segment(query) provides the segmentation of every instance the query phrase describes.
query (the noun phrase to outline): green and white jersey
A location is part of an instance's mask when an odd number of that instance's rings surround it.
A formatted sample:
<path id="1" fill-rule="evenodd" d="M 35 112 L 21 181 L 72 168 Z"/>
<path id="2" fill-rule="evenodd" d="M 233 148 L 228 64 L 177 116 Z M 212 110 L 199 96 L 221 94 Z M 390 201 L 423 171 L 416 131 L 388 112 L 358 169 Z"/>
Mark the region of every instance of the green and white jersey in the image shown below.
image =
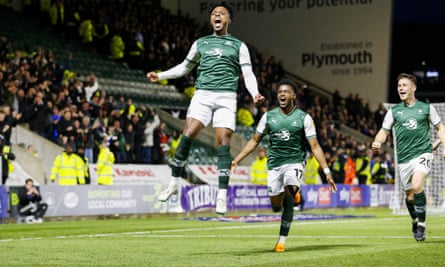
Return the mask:
<path id="1" fill-rule="evenodd" d="M 202 89 L 218 91 L 229 91 L 236 92 L 238 88 L 238 81 L 242 65 L 251 65 L 250 55 L 247 47 L 243 42 L 229 34 L 224 36 L 210 35 L 199 38 L 192 46 L 186 59 L 195 63 L 199 63 L 197 70 L 197 79 L 195 85 L 196 89 Z"/>
<path id="2" fill-rule="evenodd" d="M 236 93 L 238 88 L 238 82 L 241 72 L 244 79 L 244 84 L 253 98 L 259 94 L 257 81 L 252 68 L 250 56 L 248 48 L 243 42 L 229 34 L 224 36 L 214 35 L 209 35 L 200 38 L 193 43 L 185 59 L 179 64 L 165 71 L 158 73 L 158 80 L 179 78 L 189 73 L 198 65 L 197 70 L 197 76 L 195 84 L 195 89 L 207 90 L 217 92 L 229 92 Z"/>
<path id="3" fill-rule="evenodd" d="M 435 126 L 439 124 L 441 120 L 435 108 L 430 104 L 417 100 L 413 106 L 407 106 L 402 102 L 395 105 L 386 113 L 382 126 L 382 128 L 389 131 L 392 130 L 396 139 L 396 143 L 397 163 L 405 163 L 418 156 L 424 153 L 432 153 L 432 146 L 430 138 L 430 122 Z"/>
<path id="4" fill-rule="evenodd" d="M 304 163 L 306 159 L 307 154 L 305 145 L 307 141 L 304 139 L 316 138 L 316 129 L 312 118 L 308 113 L 296 108 L 290 113 L 286 115 L 281 113 L 279 108 L 275 108 L 263 114 L 263 115 L 257 126 L 256 132 L 261 135 L 269 135 L 268 158 L 268 168 L 271 169 L 287 164 L 296 163 Z"/>

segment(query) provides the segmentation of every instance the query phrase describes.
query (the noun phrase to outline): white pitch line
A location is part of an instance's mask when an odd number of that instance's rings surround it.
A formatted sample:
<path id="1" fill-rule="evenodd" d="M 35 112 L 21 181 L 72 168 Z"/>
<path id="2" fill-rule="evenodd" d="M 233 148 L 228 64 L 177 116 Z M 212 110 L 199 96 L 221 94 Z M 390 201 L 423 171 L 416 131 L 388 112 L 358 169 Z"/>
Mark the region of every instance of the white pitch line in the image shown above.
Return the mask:
<path id="1" fill-rule="evenodd" d="M 162 230 L 155 230 L 132 232 L 113 233 L 91 234 L 74 235 L 70 236 L 38 237 L 28 238 L 6 239 L 0 240 L 0 242 L 25 241 L 33 240 L 54 239 L 72 239 L 81 238 L 104 237 L 112 237 L 125 235 L 128 236 L 153 237 L 158 238 L 190 238 L 190 235 L 172 235 L 168 233 L 175 233 L 199 231 L 207 231 L 231 229 L 251 229 L 256 228 L 277 227 L 278 222 L 271 223 L 252 223 L 248 225 L 209 227 Z M 354 236 L 330 235 L 326 236 L 298 235 L 291 235 L 295 238 L 336 238 L 353 239 L 351 238 L 362 239 L 377 238 L 381 239 L 384 238 L 388 239 L 407 238 L 412 239 L 412 236 Z M 193 238 L 207 238 L 205 237 L 213 238 L 217 237 L 221 238 L 225 237 L 230 238 L 248 237 L 253 238 L 267 238 L 276 237 L 276 235 L 210 235 L 194 235 Z M 337 223 L 336 224 L 350 223 L 351 219 L 347 220 L 334 220 L 312 221 L 294 221 L 294 225 L 306 225 L 329 224 Z M 390 221 L 401 220 L 406 220 L 406 218 L 369 218 L 371 219 L 352 220 L 355 222 Z M 445 238 L 445 236 L 428 236 L 427 239 L 440 239 Z"/>

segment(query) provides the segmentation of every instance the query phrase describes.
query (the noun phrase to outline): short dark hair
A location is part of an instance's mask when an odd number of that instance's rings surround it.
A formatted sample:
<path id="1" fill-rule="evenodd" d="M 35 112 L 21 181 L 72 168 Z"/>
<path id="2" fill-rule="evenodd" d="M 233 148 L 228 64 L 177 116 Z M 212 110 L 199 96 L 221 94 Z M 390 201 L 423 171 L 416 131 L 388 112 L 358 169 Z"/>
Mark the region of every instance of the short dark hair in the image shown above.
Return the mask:
<path id="1" fill-rule="evenodd" d="M 282 79 L 282 80 L 278 82 L 277 87 L 278 88 L 282 85 L 288 85 L 293 89 L 294 93 L 297 93 L 298 88 L 299 88 L 297 84 L 292 80 L 288 79 Z"/>
<path id="2" fill-rule="evenodd" d="M 25 181 L 25 184 L 28 184 L 28 182 L 32 182 L 33 184 L 33 179 L 29 178 L 28 177 Z"/>
<path id="3" fill-rule="evenodd" d="M 413 81 L 413 84 L 417 86 L 417 79 L 415 75 L 406 73 L 400 73 L 397 78 L 397 82 L 398 81 L 403 78 L 405 78 L 411 81 L 412 83 Z"/>
<path id="4" fill-rule="evenodd" d="M 217 1 L 210 4 L 209 9 L 209 13 L 210 15 L 215 8 L 220 6 L 225 7 L 228 11 L 231 19 L 235 18 L 234 17 L 234 13 L 231 5 L 224 1 Z"/>

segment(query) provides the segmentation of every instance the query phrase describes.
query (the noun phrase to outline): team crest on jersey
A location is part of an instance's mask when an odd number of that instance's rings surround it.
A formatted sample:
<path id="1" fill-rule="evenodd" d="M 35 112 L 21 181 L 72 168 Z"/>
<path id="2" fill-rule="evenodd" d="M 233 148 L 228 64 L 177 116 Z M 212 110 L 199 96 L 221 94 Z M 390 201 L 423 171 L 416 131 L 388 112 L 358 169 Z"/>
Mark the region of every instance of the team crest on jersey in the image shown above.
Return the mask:
<path id="1" fill-rule="evenodd" d="M 410 119 L 409 119 L 405 122 L 403 123 L 403 127 L 404 126 L 408 129 L 413 130 L 417 129 L 418 124 L 416 119 L 412 118 Z"/>
<path id="2" fill-rule="evenodd" d="M 207 55 L 212 56 L 219 58 L 223 55 L 223 49 L 219 48 L 215 48 L 205 52 Z"/>
<path id="3" fill-rule="evenodd" d="M 281 129 L 280 131 L 274 134 L 276 136 L 280 138 L 284 141 L 288 141 L 290 138 L 290 132 L 286 129 Z"/>
<path id="4" fill-rule="evenodd" d="M 224 44 L 228 46 L 232 46 L 233 42 L 231 41 L 226 41 Z"/>

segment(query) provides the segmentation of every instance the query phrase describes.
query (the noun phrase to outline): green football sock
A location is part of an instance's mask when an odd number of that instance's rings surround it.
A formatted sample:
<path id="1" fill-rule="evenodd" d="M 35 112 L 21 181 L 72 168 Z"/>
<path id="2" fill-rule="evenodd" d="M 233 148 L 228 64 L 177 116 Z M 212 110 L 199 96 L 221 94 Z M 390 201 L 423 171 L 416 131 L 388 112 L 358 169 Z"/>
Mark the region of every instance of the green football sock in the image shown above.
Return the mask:
<path id="1" fill-rule="evenodd" d="M 227 189 L 228 187 L 230 175 L 231 162 L 232 160 L 230 153 L 230 146 L 221 146 L 216 148 L 217 152 L 218 160 L 217 165 L 218 169 L 218 173 L 219 189 Z"/>
<path id="2" fill-rule="evenodd" d="M 420 223 L 421 223 L 425 222 L 426 216 L 426 197 L 424 191 L 420 192 L 422 193 L 414 194 L 414 207 L 418 217 Z"/>
<path id="3" fill-rule="evenodd" d="M 283 205 L 283 211 L 281 219 L 280 232 L 280 236 L 288 236 L 293 219 L 293 215 L 294 199 L 289 193 L 285 192 L 284 194 Z"/>
<path id="4" fill-rule="evenodd" d="M 409 214 L 413 220 L 413 221 L 417 219 L 417 214 L 414 207 L 414 201 L 409 200 L 406 198 L 405 197 L 405 201 L 407 208 L 409 212 Z"/>
<path id="5" fill-rule="evenodd" d="M 173 161 L 171 162 L 172 176 L 175 177 L 183 177 L 184 174 L 186 161 L 188 157 L 192 143 L 193 143 L 193 139 L 190 138 L 184 135 L 181 138 L 180 142 L 178 145 Z"/>

